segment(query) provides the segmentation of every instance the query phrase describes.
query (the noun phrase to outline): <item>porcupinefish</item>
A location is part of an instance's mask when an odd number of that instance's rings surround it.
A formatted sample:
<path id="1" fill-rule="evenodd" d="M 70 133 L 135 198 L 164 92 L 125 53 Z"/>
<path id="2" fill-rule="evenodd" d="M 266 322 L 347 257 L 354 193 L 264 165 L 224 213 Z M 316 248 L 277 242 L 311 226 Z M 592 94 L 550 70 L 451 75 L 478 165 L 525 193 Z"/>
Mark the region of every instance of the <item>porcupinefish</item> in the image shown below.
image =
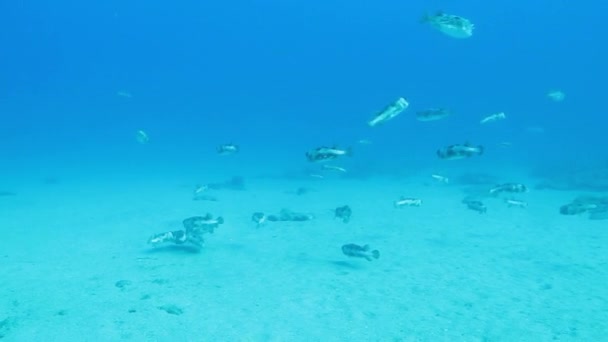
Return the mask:
<path id="1" fill-rule="evenodd" d="M 346 244 L 341 247 L 343 254 L 348 255 L 346 256 L 353 257 L 364 258 L 369 261 L 380 258 L 380 252 L 377 250 L 371 250 L 370 246 L 368 245 L 361 246 L 356 244 L 350 243 L 352 244 Z"/>
<path id="2" fill-rule="evenodd" d="M 525 185 L 517 183 L 506 183 L 504 184 L 498 185 L 489 190 L 489 194 L 495 195 L 506 192 L 511 193 L 522 193 L 527 192 L 529 191 L 527 187 Z"/>
<path id="3" fill-rule="evenodd" d="M 480 145 L 478 146 L 473 146 L 468 143 L 463 144 L 458 144 L 452 145 L 442 148 L 437 151 L 437 154 L 440 159 L 449 160 L 454 160 L 468 158 L 477 155 L 482 155 L 484 151 L 484 147 Z"/>
<path id="4" fill-rule="evenodd" d="M 342 149 L 335 147 L 319 147 L 306 153 L 307 159 L 311 162 L 320 162 L 324 161 L 333 160 L 339 157 L 344 156 L 352 156 L 351 148 L 346 149 Z"/>
<path id="5" fill-rule="evenodd" d="M 484 203 L 478 200 L 471 199 L 465 198 L 462 202 L 467 205 L 467 208 L 471 210 L 476 211 L 481 214 L 485 213 L 487 212 L 487 208 L 484 204 Z"/>
<path id="6" fill-rule="evenodd" d="M 422 23 L 429 23 L 433 27 L 443 33 L 451 37 L 462 39 L 472 37 L 474 26 L 468 19 L 459 16 L 448 14 L 440 11 L 433 15 L 425 15 L 422 19 Z"/>
<path id="7" fill-rule="evenodd" d="M 343 205 L 345 206 L 338 207 L 334 210 L 335 216 L 335 218 L 341 218 L 344 223 L 348 223 L 350 219 L 352 214 L 352 209 L 347 205 Z"/>

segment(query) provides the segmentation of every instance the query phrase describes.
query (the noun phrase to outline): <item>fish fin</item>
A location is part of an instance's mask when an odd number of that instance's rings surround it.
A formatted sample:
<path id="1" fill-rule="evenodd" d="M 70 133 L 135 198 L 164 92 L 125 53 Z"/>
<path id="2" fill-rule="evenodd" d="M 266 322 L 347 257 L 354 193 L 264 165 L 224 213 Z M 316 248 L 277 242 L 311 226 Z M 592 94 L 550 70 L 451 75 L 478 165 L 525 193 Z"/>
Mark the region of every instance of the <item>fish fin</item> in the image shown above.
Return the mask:
<path id="1" fill-rule="evenodd" d="M 372 261 L 373 260 L 371 256 L 367 255 L 365 255 L 364 258 L 368 261 Z"/>
<path id="2" fill-rule="evenodd" d="M 373 250 L 372 253 L 373 258 L 378 259 L 379 259 L 380 255 L 380 254 L 379 250 Z"/>

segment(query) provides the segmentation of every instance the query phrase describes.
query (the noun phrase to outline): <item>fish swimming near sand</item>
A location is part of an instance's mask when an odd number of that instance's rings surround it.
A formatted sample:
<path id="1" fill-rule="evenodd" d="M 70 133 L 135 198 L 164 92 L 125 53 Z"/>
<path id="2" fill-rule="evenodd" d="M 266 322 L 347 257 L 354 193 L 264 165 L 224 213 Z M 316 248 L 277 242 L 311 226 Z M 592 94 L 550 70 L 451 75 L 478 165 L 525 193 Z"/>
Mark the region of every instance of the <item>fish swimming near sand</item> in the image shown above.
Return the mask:
<path id="1" fill-rule="evenodd" d="M 350 243 L 352 244 L 346 244 L 341 247 L 343 254 L 349 256 L 349 257 L 364 258 L 369 261 L 371 261 L 374 259 L 379 259 L 381 253 L 377 250 L 371 250 L 370 246 L 368 245 L 361 246 L 356 244 Z"/>
<path id="2" fill-rule="evenodd" d="M 264 224 L 266 222 L 267 218 L 265 214 L 261 212 L 254 212 L 256 213 L 252 214 L 252 221 L 256 223 L 258 228 Z"/>
<path id="3" fill-rule="evenodd" d="M 489 194 L 495 195 L 506 192 L 509 193 L 522 193 L 527 192 L 529 191 L 527 187 L 525 185 L 517 183 L 506 183 L 504 184 L 498 185 L 489 190 Z"/>
<path id="4" fill-rule="evenodd" d="M 588 196 L 579 196 L 571 202 L 560 207 L 560 214 L 565 215 L 577 215 L 585 213 L 589 213 L 589 219 L 594 220 L 601 220 L 608 219 L 608 196 L 604 197 Z"/>
<path id="5" fill-rule="evenodd" d="M 505 199 L 505 203 L 511 208 L 511 207 L 526 208 L 528 205 L 528 203 L 524 201 L 513 199 Z"/>
<path id="6" fill-rule="evenodd" d="M 430 108 L 432 109 L 427 109 L 416 113 L 416 119 L 419 121 L 424 121 L 422 122 L 431 121 L 435 121 L 443 119 L 447 117 L 451 114 L 449 110 L 442 108 Z"/>
<path id="7" fill-rule="evenodd" d="M 167 242 L 172 242 L 176 244 L 182 244 L 188 241 L 187 236 L 185 231 L 181 230 L 175 230 L 177 231 L 172 231 L 153 235 L 148 239 L 148 243 L 155 246 L 162 243 Z"/>
<path id="8" fill-rule="evenodd" d="M 401 197 L 400 199 L 394 202 L 394 207 L 397 208 L 405 207 L 406 206 L 417 207 L 421 206 L 422 202 L 422 200 L 421 199 L 413 198 Z"/>
<path id="9" fill-rule="evenodd" d="M 348 223 L 350 220 L 352 214 L 352 210 L 351 209 L 348 205 L 343 205 L 345 206 L 338 207 L 334 210 L 335 216 L 335 218 L 341 218 L 344 223 Z"/>
<path id="10" fill-rule="evenodd" d="M 215 228 L 224 223 L 224 219 L 221 217 L 213 218 L 211 214 L 208 214 L 204 216 L 196 216 L 190 217 L 184 220 L 183 221 L 183 225 L 187 231 L 198 231 L 208 233 L 214 233 Z"/>
<path id="11" fill-rule="evenodd" d="M 479 200 L 477 200 L 473 198 L 468 198 L 468 197 L 464 199 L 463 198 L 462 203 L 466 204 L 468 209 L 475 211 L 481 214 L 485 213 L 487 212 L 487 208 L 484 203 Z"/>
<path id="12" fill-rule="evenodd" d="M 430 176 L 438 182 L 442 183 L 449 184 L 449 178 L 447 178 L 447 177 L 435 174 L 433 174 Z"/>

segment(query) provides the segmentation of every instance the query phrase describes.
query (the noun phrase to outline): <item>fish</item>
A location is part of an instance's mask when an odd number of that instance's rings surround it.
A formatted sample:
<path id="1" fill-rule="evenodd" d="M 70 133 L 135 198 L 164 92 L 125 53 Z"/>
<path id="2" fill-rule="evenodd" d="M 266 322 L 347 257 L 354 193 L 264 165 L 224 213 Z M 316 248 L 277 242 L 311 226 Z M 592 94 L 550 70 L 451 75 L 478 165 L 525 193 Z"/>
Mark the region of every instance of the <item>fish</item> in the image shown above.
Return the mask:
<path id="1" fill-rule="evenodd" d="M 165 242 L 172 242 L 177 244 L 181 244 L 187 242 L 187 237 L 186 233 L 182 230 L 175 230 L 177 231 L 172 231 L 153 235 L 153 236 L 148 239 L 148 243 L 154 245 L 154 246 Z"/>
<path id="2" fill-rule="evenodd" d="M 552 90 L 547 93 L 547 97 L 556 102 L 560 102 L 564 100 L 565 98 L 565 93 L 559 90 Z"/>
<path id="3" fill-rule="evenodd" d="M 212 188 L 208 185 L 197 185 L 193 193 L 193 200 L 198 201 L 218 201 L 217 197 L 208 194 L 208 191 Z"/>
<path id="4" fill-rule="evenodd" d="M 194 195 L 198 195 L 210 189 L 208 185 L 197 185 L 194 191 Z"/>
<path id="5" fill-rule="evenodd" d="M 368 123 L 369 127 L 374 127 L 378 125 L 386 122 L 394 118 L 404 111 L 409 107 L 409 102 L 405 98 L 401 97 L 376 114 Z"/>
<path id="6" fill-rule="evenodd" d="M 199 233 L 205 232 L 206 233 L 214 233 L 214 229 L 218 227 L 219 225 L 224 223 L 223 217 L 213 218 L 211 214 L 208 214 L 204 216 L 194 216 L 183 220 L 183 225 L 188 233 L 195 231 Z"/>
<path id="7" fill-rule="evenodd" d="M 461 39 L 470 38 L 473 34 L 474 26 L 469 19 L 458 16 L 444 13 L 440 10 L 433 15 L 426 15 L 420 20 L 424 23 L 427 23 L 437 30 L 453 38 Z"/>
<path id="8" fill-rule="evenodd" d="M 565 215 L 576 215 L 591 211 L 599 208 L 600 207 L 596 204 L 592 203 L 573 202 L 568 204 L 567 204 L 560 207 L 560 214 Z"/>
<path id="9" fill-rule="evenodd" d="M 335 217 L 333 218 L 341 218 L 344 223 L 348 223 L 352 214 L 352 210 L 351 209 L 348 205 L 343 205 L 345 206 L 337 207 L 334 212 L 335 213 Z"/>
<path id="10" fill-rule="evenodd" d="M 286 209 L 282 209 L 278 215 L 266 215 L 266 221 L 274 222 L 285 221 L 300 222 L 313 220 L 315 215 L 304 213 L 299 213 Z"/>
<path id="11" fill-rule="evenodd" d="M 212 188 L 208 185 L 197 185 L 197 186 L 194 191 L 193 198 L 193 200 L 198 201 L 218 201 L 217 197 L 210 195 L 206 192 Z"/>
<path id="12" fill-rule="evenodd" d="M 421 206 L 422 202 L 422 200 L 421 199 L 411 198 L 401 197 L 400 199 L 394 202 L 394 207 L 396 208 L 400 208 L 406 206 L 412 206 L 417 207 Z"/>
<path id="13" fill-rule="evenodd" d="M 524 201 L 513 199 L 505 199 L 505 203 L 510 207 L 526 208 L 528 205 L 528 203 Z"/>
<path id="14" fill-rule="evenodd" d="M 431 177 L 441 183 L 449 184 L 449 178 L 440 175 L 434 174 L 432 174 Z"/>
<path id="15" fill-rule="evenodd" d="M 323 169 L 326 170 L 335 171 L 344 172 L 344 173 L 348 171 L 344 168 L 336 166 L 327 165 L 323 165 Z"/>
<path id="16" fill-rule="evenodd" d="M 489 190 L 489 193 L 493 195 L 497 195 L 497 194 L 505 192 L 512 193 L 522 193 L 527 192 L 529 191 L 527 187 L 525 185 L 517 183 L 506 183 L 504 184 L 498 185 Z"/>
<path id="17" fill-rule="evenodd" d="M 371 145 L 372 143 L 372 141 L 368 139 L 361 139 L 357 141 L 359 144 L 364 145 Z"/>
<path id="18" fill-rule="evenodd" d="M 451 114 L 449 110 L 442 108 L 430 108 L 432 109 L 427 109 L 416 113 L 416 119 L 419 121 L 435 121 L 443 119 L 447 117 Z"/>
<path id="19" fill-rule="evenodd" d="M 351 148 L 342 149 L 335 147 L 319 147 L 306 153 L 307 159 L 311 162 L 321 162 L 335 159 L 344 156 L 351 156 L 352 152 Z"/>
<path id="20" fill-rule="evenodd" d="M 473 146 L 468 143 L 463 144 L 457 144 L 448 146 L 437 150 L 437 154 L 440 159 L 449 160 L 454 160 L 467 158 L 478 155 L 476 156 L 482 155 L 484 151 L 484 147 L 480 145 L 476 146 Z"/>
<path id="21" fill-rule="evenodd" d="M 584 213 L 590 213 L 589 219 L 596 220 L 603 219 L 608 216 L 608 197 L 583 196 L 579 196 L 570 203 L 560 207 L 560 214 L 565 215 L 576 215 Z"/>
<path id="22" fill-rule="evenodd" d="M 470 200 L 463 202 L 467 205 L 468 209 L 479 212 L 481 214 L 485 213 L 487 212 L 487 208 L 483 203 L 483 202 L 476 200 Z"/>
<path id="23" fill-rule="evenodd" d="M 142 130 L 138 130 L 136 133 L 136 140 L 141 144 L 145 144 L 149 142 L 149 138 L 148 134 L 144 131 Z"/>
<path id="24" fill-rule="evenodd" d="M 254 212 L 256 213 L 252 214 L 252 221 L 256 223 L 258 228 L 266 222 L 267 218 L 265 214 L 261 212 Z"/>
<path id="25" fill-rule="evenodd" d="M 364 258 L 369 261 L 371 261 L 374 259 L 379 259 L 381 253 L 377 250 L 369 250 L 371 249 L 369 245 L 360 246 L 356 244 L 350 243 L 351 244 L 346 244 L 341 247 L 343 254 L 352 257 Z"/>
<path id="26" fill-rule="evenodd" d="M 237 145 L 230 143 L 228 144 L 223 144 L 217 147 L 217 153 L 221 155 L 229 155 L 237 153 L 240 151 L 240 147 Z"/>
<path id="27" fill-rule="evenodd" d="M 497 121 L 506 119 L 506 115 L 504 112 L 500 112 L 488 116 L 484 118 L 480 121 L 480 124 L 484 124 Z"/>

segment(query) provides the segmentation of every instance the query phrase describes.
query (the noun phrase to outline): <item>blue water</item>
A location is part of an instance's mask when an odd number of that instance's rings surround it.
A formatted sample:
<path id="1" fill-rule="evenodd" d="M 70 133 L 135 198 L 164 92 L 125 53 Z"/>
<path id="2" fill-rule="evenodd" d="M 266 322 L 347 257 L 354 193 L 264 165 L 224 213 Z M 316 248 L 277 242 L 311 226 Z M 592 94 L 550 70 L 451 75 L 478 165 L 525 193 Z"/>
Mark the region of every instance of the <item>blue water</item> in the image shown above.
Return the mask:
<path id="1" fill-rule="evenodd" d="M 490 2 L 468 1 L 324 1 L 175 1 L 2 1 L 0 11 L 0 174 L 34 173 L 37 178 L 20 180 L 31 183 L 47 177 L 69 178 L 62 174 L 106 170 L 118 173 L 140 172 L 162 179 L 163 172 L 214 173 L 251 176 L 309 171 L 304 152 L 322 145 L 353 147 L 353 158 L 346 161 L 353 171 L 368 175 L 432 169 L 446 170 L 445 161 L 438 160 L 434 151 L 443 146 L 467 142 L 486 146 L 484 157 L 466 161 L 472 171 L 510 166 L 527 170 L 550 169 L 556 165 L 605 164 L 608 159 L 605 136 L 608 126 L 605 105 L 608 51 L 605 2 L 540 1 Z M 476 26 L 470 39 L 452 39 L 420 21 L 424 13 L 441 10 L 469 18 Z M 407 98 L 411 105 L 408 111 L 383 126 L 370 128 L 365 123 L 378 111 L 401 96 Z M 455 114 L 438 122 L 422 123 L 415 120 L 414 112 L 431 107 L 447 107 Z M 236 159 L 217 159 L 216 146 L 233 142 L 242 148 Z M 509 118 L 488 126 L 479 125 L 480 118 L 503 110 Z M 545 95 L 556 88 L 567 95 L 563 102 L 553 102 Z M 139 144 L 134 136 L 142 129 L 151 137 L 148 144 Z M 362 138 L 373 142 L 367 147 L 356 143 Z M 505 140 L 513 144 L 510 148 L 497 147 Z M 13 184 L 1 184 L 10 191 Z"/>
<path id="2" fill-rule="evenodd" d="M 105 2 L 97 5 L 73 2 L 2 3 L 2 52 L 0 94 L 2 154 L 21 159 L 46 154 L 51 150 L 59 154 L 88 149 L 128 148 L 134 130 L 145 129 L 155 141 L 171 144 L 171 153 L 198 154 L 214 149 L 217 144 L 231 141 L 241 143 L 252 157 L 298 162 L 303 151 L 319 144 L 348 144 L 364 136 L 383 146 L 374 151 L 375 158 L 390 158 L 397 154 L 424 160 L 440 145 L 468 140 L 490 145 L 498 140 L 517 140 L 526 145 L 507 157 L 514 160 L 552 158 L 569 159 L 582 151 L 588 158 L 606 157 L 601 138 L 606 126 L 602 112 L 603 82 L 608 73 L 605 63 L 608 48 L 601 42 L 607 30 L 599 25 L 603 14 L 589 6 L 578 6 L 566 1 L 511 3 L 497 6 L 468 2 L 456 4 L 440 2 L 407 4 L 389 1 L 365 4 L 347 1 L 312 4 L 276 1 L 217 3 L 182 2 L 174 4 L 153 1 L 144 3 Z M 447 122 L 425 127 L 403 118 L 380 130 L 370 131 L 364 124 L 372 114 L 401 95 L 412 102 L 411 111 L 432 106 L 446 106 L 458 114 Z M 474 37 L 456 41 L 419 22 L 423 13 L 438 9 L 465 16 L 476 25 Z M 476 123 L 484 114 L 505 110 L 510 118 L 499 128 L 481 130 Z M 551 88 L 564 90 L 568 99 L 556 106 L 544 96 Z M 547 130 L 542 140 L 521 134 L 525 126 L 541 126 Z M 120 90 L 134 95 L 129 100 L 115 95 Z"/>

